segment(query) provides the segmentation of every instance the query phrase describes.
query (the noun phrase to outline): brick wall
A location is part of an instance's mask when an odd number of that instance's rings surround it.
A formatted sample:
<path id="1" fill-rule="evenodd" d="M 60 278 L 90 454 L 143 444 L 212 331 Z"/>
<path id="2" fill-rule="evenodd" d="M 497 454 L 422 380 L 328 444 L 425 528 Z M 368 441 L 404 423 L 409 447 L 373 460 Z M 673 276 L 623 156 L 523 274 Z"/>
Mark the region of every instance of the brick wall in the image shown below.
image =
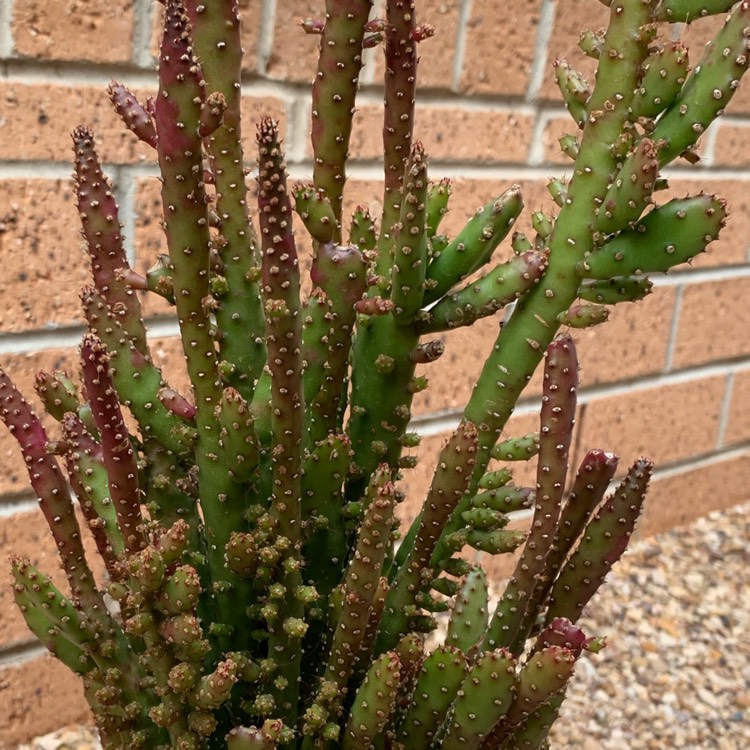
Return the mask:
<path id="1" fill-rule="evenodd" d="M 95 128 L 102 155 L 116 188 L 130 251 L 137 269 L 146 269 L 161 246 L 154 154 L 123 130 L 111 112 L 103 89 L 113 76 L 143 94 L 153 90 L 152 58 L 158 5 L 149 0 L 74 0 L 65 4 L 38 0 L 0 0 L 0 300 L 0 360 L 28 394 L 36 370 L 75 366 L 75 349 L 82 330 L 77 290 L 87 279 L 70 185 L 70 130 L 81 121 Z M 729 199 L 732 217 L 720 241 L 690 267 L 658 280 L 656 292 L 640 304 L 616 309 L 609 324 L 577 334 L 583 366 L 578 455 L 582 446 L 617 450 L 624 466 L 640 454 L 652 456 L 659 464 L 641 533 L 652 533 L 745 499 L 750 477 L 750 208 L 747 197 L 750 136 L 750 85 L 739 91 L 730 113 L 704 136 L 698 168 L 672 170 L 673 191 L 681 194 L 698 189 L 718 191 Z M 499 6 L 495 0 L 419 0 L 420 20 L 434 22 L 438 35 L 421 46 L 422 101 L 416 128 L 431 157 L 431 175 L 453 177 L 455 191 L 446 229 L 456 231 L 474 209 L 514 182 L 521 183 L 528 209 L 551 208 L 544 179 L 570 168 L 557 145 L 557 136 L 571 126 L 554 87 L 551 61 L 565 55 L 591 67 L 575 50 L 579 29 L 604 25 L 606 9 L 594 0 L 528 0 Z M 313 76 L 317 43 L 298 29 L 295 19 L 320 13 L 323 0 L 240 0 L 245 24 L 245 110 L 250 122 L 268 112 L 284 122 L 289 161 L 294 177 L 311 175 L 308 143 L 309 83 Z M 0 748 L 88 716 L 78 683 L 34 644 L 12 604 L 6 561 L 0 567 Z M 408 480 L 415 499 L 428 482 L 428 466 L 459 414 L 497 329 L 497 321 L 490 320 L 446 336 L 447 353 L 431 370 L 431 389 L 415 399 L 415 425 L 427 436 L 420 451 L 426 458 Z M 56 568 L 54 549 L 37 511 L 14 443 L 3 429 L 0 440 L 0 550 L 28 556 L 48 571 Z M 380 62 L 374 49 L 368 59 L 352 148 L 354 156 L 348 201 L 378 203 Z M 162 304 L 147 303 L 159 363 L 179 368 L 173 324 Z M 508 433 L 531 430 L 540 387 L 536 377 L 514 417 Z M 706 36 L 718 23 L 710 18 L 682 31 L 696 58 Z M 248 152 L 252 156 L 252 126 L 246 125 Z"/>

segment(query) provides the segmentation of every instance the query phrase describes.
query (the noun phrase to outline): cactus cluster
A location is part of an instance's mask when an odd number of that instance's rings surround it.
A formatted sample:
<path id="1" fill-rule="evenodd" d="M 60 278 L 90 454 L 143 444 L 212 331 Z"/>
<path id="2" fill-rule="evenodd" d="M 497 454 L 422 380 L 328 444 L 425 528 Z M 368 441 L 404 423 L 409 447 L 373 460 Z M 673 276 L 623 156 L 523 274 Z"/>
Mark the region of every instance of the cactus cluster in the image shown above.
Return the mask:
<path id="1" fill-rule="evenodd" d="M 560 147 L 573 160 L 569 179 L 548 182 L 558 215 L 533 214 L 534 237 L 511 231 L 524 206 L 519 186 L 512 185 L 473 215 L 454 238 L 439 231 L 453 191 L 449 180 L 428 177 L 428 157 L 413 128 L 419 45 L 435 31 L 417 23 L 418 1 L 386 0 L 384 19 L 372 18 L 372 0 L 326 0 L 324 18 L 303 20 L 302 30 L 321 39 L 318 69 L 312 88 L 313 178 L 291 187 L 276 122 L 266 117 L 257 126 L 257 210 L 251 210 L 240 118 L 240 39 L 237 0 L 166 0 L 156 95 L 142 103 L 119 82 L 108 90 L 115 109 L 135 136 L 156 150 L 161 177 L 166 252 L 145 276 L 128 266 L 112 189 L 99 164 L 93 132 L 81 125 L 73 133 L 76 197 L 94 283 L 80 294 L 88 329 L 80 348 L 81 374 L 40 372 L 36 392 L 61 429 L 54 441 L 7 375 L 0 371 L 0 416 L 18 441 L 70 586 L 65 594 L 26 560 L 13 559 L 14 594 L 29 627 L 50 652 L 81 677 L 105 747 L 254 750 L 285 748 L 444 750 L 544 748 L 578 658 L 605 645 L 575 623 L 628 542 L 642 507 L 653 465 L 637 460 L 608 494 L 619 460 L 601 448 L 588 451 L 575 474 L 568 467 L 576 408 L 578 364 L 572 330 L 604 322 L 612 305 L 642 299 L 651 289 L 650 275 L 667 271 L 703 252 L 725 223 L 725 200 L 704 194 L 658 202 L 663 167 L 679 156 L 694 162 L 697 139 L 730 100 L 748 63 L 750 3 L 715 0 L 611 0 L 607 31 L 584 31 L 580 48 L 599 63 L 593 85 L 566 60 L 555 63 L 556 78 L 573 122 Z M 442 449 L 422 511 L 402 535 L 393 511 L 403 498 L 397 481 L 415 462 L 404 450 L 420 442 L 409 428 L 413 395 L 428 385 L 415 367 L 439 359 L 445 346 L 436 336 L 512 306 L 457 427 Z M 380 45 L 385 56 L 383 215 L 358 207 L 351 218 L 343 216 L 346 165 L 363 50 Z M 191 392 L 172 389 L 151 357 L 137 293 L 146 291 L 171 303 L 179 325 Z M 538 432 L 498 442 L 519 395 L 543 360 L 543 391 Z M 732 10 L 721 30 L 693 65 L 669 24 Z M 518 557 L 503 595 L 492 610 L 486 576 L 469 551 Z M 311 292 L 302 296 L 294 215 L 312 239 Z M 513 467 L 536 457 L 536 481 L 529 487 L 515 483 Z M 424 646 L 442 611 L 450 619 L 435 649 Z M 80 523 L 87 527 L 102 563 L 91 568 Z M 496 263 L 494 250 L 510 235 L 511 259 Z M 532 515 L 528 530 L 512 519 L 519 510 Z"/>

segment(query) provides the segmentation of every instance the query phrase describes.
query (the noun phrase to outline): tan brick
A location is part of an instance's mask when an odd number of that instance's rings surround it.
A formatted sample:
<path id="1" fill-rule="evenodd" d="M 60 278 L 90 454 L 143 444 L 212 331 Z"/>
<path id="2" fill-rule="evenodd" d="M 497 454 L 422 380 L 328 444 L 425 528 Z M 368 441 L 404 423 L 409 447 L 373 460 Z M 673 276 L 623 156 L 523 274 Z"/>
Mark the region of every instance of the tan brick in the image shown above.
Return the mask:
<path id="1" fill-rule="evenodd" d="M 717 135 L 715 141 L 713 166 L 722 167 L 747 168 L 750 164 L 750 126 L 719 121 Z"/>
<path id="2" fill-rule="evenodd" d="M 666 364 L 667 345 L 672 321 L 676 293 L 674 288 L 658 288 L 643 300 L 633 304 L 620 304 L 610 308 L 610 319 L 604 324 L 572 332 L 576 342 L 581 370 L 580 379 L 583 387 L 604 383 L 609 383 L 662 372 Z"/>
<path id="3" fill-rule="evenodd" d="M 417 81 L 420 88 L 450 88 L 452 84 L 459 16 L 461 0 L 423 0 L 417 5 L 418 11 L 417 24 L 430 23 L 435 26 L 436 32 L 434 37 L 420 43 L 418 47 L 419 60 Z"/>
<path id="4" fill-rule="evenodd" d="M 0 278 L 0 294 L 4 302 L 0 322 L 0 329 L 7 333 L 80 322 L 78 291 L 82 285 L 90 282 L 85 257 L 81 249 L 77 224 L 77 215 L 70 183 L 60 180 L 7 180 L 0 183 L 0 218 L 6 230 L 0 237 L 0 257 L 3 263 Z"/>
<path id="5" fill-rule="evenodd" d="M 320 36 L 305 34 L 298 22 L 307 17 L 319 18 L 323 15 L 322 4 L 309 0 L 290 0 L 286 2 L 277 3 L 273 44 L 266 65 L 266 75 L 271 78 L 309 83 L 313 81 L 317 68 L 317 63 L 320 40 Z"/>
<path id="6" fill-rule="evenodd" d="M 651 458 L 657 466 L 707 453 L 714 449 L 716 443 L 720 411 L 725 385 L 725 377 L 714 377 L 671 385 L 639 390 L 619 395 L 594 399 L 588 403 L 585 412 L 581 414 L 582 444 L 591 449 L 598 448 L 613 452 L 621 456 L 620 470 L 625 470 L 639 455 Z"/>
<path id="7" fill-rule="evenodd" d="M 73 153 L 70 132 L 81 123 L 93 129 L 100 159 L 105 163 L 130 163 L 156 160 L 154 149 L 140 141 L 130 132 L 115 113 L 104 86 L 88 86 L 74 87 L 44 84 L 35 85 L 12 82 L 0 84 L 0 99 L 4 112 L 0 127 L 0 158 L 14 160 L 41 160 L 72 163 Z M 139 90 L 135 92 L 143 102 L 149 92 Z"/>
<path id="8" fill-rule="evenodd" d="M 682 473 L 654 481 L 648 493 L 644 515 L 639 524 L 637 531 L 639 538 L 661 533 L 679 525 L 687 524 L 714 510 L 720 510 L 747 501 L 747 488 L 750 484 L 750 452 L 740 457 L 728 459 L 694 469 L 688 469 Z"/>
<path id="9" fill-rule="evenodd" d="M 423 143 L 429 158 L 444 161 L 463 161 L 474 160 L 482 163 L 499 162 L 525 162 L 528 155 L 534 118 L 516 113 L 468 110 L 454 108 L 426 106 L 417 109 L 415 124 L 415 138 Z M 350 152 L 354 158 L 371 159 L 381 159 L 383 154 L 382 133 L 382 107 L 367 106 L 356 112 Z"/>
<path id="10" fill-rule="evenodd" d="M 562 100 L 556 81 L 553 65 L 555 59 L 564 59 L 587 78 L 593 86 L 596 61 L 586 56 L 577 45 L 583 29 L 599 30 L 607 25 L 609 11 L 602 5 L 594 3 L 570 2 L 556 3 L 552 33 L 549 42 L 543 81 L 539 94 L 540 99 L 556 101 Z M 570 120 L 570 127 L 575 128 L 574 123 Z"/>
<path id="11" fill-rule="evenodd" d="M 15 3 L 13 8 L 12 29 L 16 55 L 40 59 L 90 61 L 101 63 L 130 62 L 134 19 L 134 1 L 128 0 L 114 4 L 105 0 L 90 0 L 51 5 L 45 0 L 27 0 L 22 3 Z"/>
<path id="12" fill-rule="evenodd" d="M 461 90 L 471 94 L 500 94 L 510 96 L 523 96 L 527 90 L 534 56 L 541 0 L 531 0 L 504 6 L 499 13 L 497 4 L 491 0 L 474 0 L 465 33 L 465 51 L 460 86 Z"/>
<path id="13" fill-rule="evenodd" d="M 51 656 L 44 656 L 25 663 L 0 669 L 0 704 L 5 708 L 0 714 L 0 747 L 13 748 L 38 736 L 59 729 L 61 725 L 75 723 L 92 725 L 93 718 L 84 697 L 83 686 L 79 679 L 63 665 Z"/>
<path id="14" fill-rule="evenodd" d="M 733 381 L 728 419 L 723 439 L 723 445 L 730 445 L 750 440 L 750 370 L 736 374 Z"/>
<path id="15" fill-rule="evenodd" d="M 677 368 L 750 354 L 750 341 L 747 334 L 750 323 L 750 312 L 747 301 L 750 291 L 750 278 L 738 278 L 723 281 L 689 285 L 684 290 L 672 366 Z"/>
<path id="16" fill-rule="evenodd" d="M 41 370 L 50 371 L 56 369 L 64 370 L 78 382 L 79 370 L 77 351 L 73 348 L 48 350 L 32 354 L 3 354 L 0 364 L 36 412 L 41 418 L 50 437 L 60 437 L 55 420 L 45 415 L 40 401 L 33 388 L 35 376 Z M 0 493 L 19 492 L 31 492 L 28 473 L 22 459 L 19 445 L 4 426 L 0 424 Z"/>

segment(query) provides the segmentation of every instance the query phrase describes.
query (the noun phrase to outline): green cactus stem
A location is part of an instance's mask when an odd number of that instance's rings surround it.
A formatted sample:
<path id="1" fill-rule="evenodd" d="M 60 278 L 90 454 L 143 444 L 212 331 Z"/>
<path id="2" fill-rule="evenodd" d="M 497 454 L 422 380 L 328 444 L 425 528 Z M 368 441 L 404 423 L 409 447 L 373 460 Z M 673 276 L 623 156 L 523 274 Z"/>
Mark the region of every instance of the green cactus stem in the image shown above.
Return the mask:
<path id="1" fill-rule="evenodd" d="M 471 508 L 485 508 L 506 514 L 532 507 L 535 499 L 535 491 L 530 488 L 520 488 L 513 485 L 494 489 L 475 495 L 470 502 Z"/>
<path id="2" fill-rule="evenodd" d="M 355 697 L 351 711 L 341 739 L 342 750 L 372 750 L 378 737 L 384 730 L 395 707 L 396 697 L 401 677 L 401 668 L 397 655 L 392 652 L 386 652 L 373 661 L 369 670 Z"/>
<path id="3" fill-rule="evenodd" d="M 189 449 L 195 434 L 194 429 L 166 409 L 159 398 L 160 391 L 165 385 L 160 372 L 154 365 L 150 357 L 139 352 L 127 338 L 105 301 L 93 287 L 85 286 L 81 293 L 83 309 L 90 331 L 95 334 L 106 348 L 109 356 L 113 380 L 121 400 L 132 412 L 145 439 L 152 437 L 178 455 L 184 455 Z"/>
<path id="4" fill-rule="evenodd" d="M 77 413 L 80 405 L 80 398 L 77 387 L 65 371 L 56 370 L 51 372 L 40 371 L 35 377 L 34 389 L 41 400 L 46 411 L 57 421 L 61 421 L 67 412 L 73 412 Z"/>
<path id="5" fill-rule="evenodd" d="M 428 266 L 426 277 L 428 284 L 424 297 L 424 303 L 429 304 L 440 299 L 456 284 L 489 262 L 494 251 L 510 231 L 523 207 L 523 203 L 519 185 L 514 185 L 478 211 L 456 237 Z"/>
<path id="6" fill-rule="evenodd" d="M 350 226 L 349 244 L 357 247 L 364 253 L 367 251 L 374 251 L 377 244 L 377 236 L 375 230 L 375 222 L 369 210 L 366 206 L 358 206 L 353 213 Z"/>
<path id="7" fill-rule="evenodd" d="M 596 60 L 600 59 L 602 50 L 604 45 L 604 34 L 603 30 L 598 31 L 594 31 L 590 29 L 586 29 L 581 34 L 578 44 L 579 48 L 588 56 Z"/>
<path id="8" fill-rule="evenodd" d="M 361 252 L 356 245 L 344 247 L 330 243 L 319 246 L 311 270 L 311 278 L 314 284 L 324 292 L 330 304 L 325 335 L 325 350 L 324 361 L 318 371 L 323 375 L 318 390 L 311 394 L 309 411 L 309 444 L 314 446 L 328 435 L 341 429 L 346 402 L 346 391 L 348 383 L 348 364 L 356 315 L 355 305 L 364 295 L 366 287 L 366 264 Z"/>
<path id="9" fill-rule="evenodd" d="M 88 611 L 93 613 L 106 611 L 102 598 L 96 587 L 93 575 L 86 560 L 79 527 L 68 488 L 55 457 L 46 452 L 48 437 L 40 420 L 4 371 L 0 368 L 0 417 L 19 444 L 29 473 L 31 484 L 38 497 L 40 507 L 52 533 L 75 603 L 80 602 Z"/>
<path id="10" fill-rule="evenodd" d="M 554 618 L 563 617 L 575 623 L 586 605 L 603 582 L 610 569 L 623 554 L 641 511 L 653 465 L 648 459 L 639 459 L 633 465 L 614 493 L 587 524 L 577 547 L 560 572 L 550 592 L 550 604 L 545 621 L 548 625 Z"/>
<path id="11" fill-rule="evenodd" d="M 294 191 L 295 208 L 312 238 L 317 242 L 323 244 L 332 242 L 337 232 L 337 220 L 330 201 L 326 196 L 323 190 L 317 190 L 310 184 L 297 186 Z"/>
<path id="12" fill-rule="evenodd" d="M 62 420 L 63 437 L 69 447 L 65 454 L 66 466 L 71 483 L 93 535 L 99 552 L 111 577 L 116 580 L 118 576 L 116 563 L 124 554 L 124 543 L 110 495 L 107 471 L 103 460 L 101 446 L 92 439 L 81 421 L 74 413 L 68 412 Z"/>
<path id="13" fill-rule="evenodd" d="M 422 305 L 428 256 L 428 239 L 426 231 L 428 187 L 427 176 L 427 160 L 422 144 L 416 141 L 412 146 L 403 181 L 400 216 L 398 223 L 394 228 L 394 248 L 391 285 L 391 299 L 394 304 L 393 314 L 396 322 L 401 324 L 410 323 L 418 312 Z"/>
<path id="14" fill-rule="evenodd" d="M 411 149 L 414 130 L 414 114 L 418 60 L 417 45 L 413 35 L 416 28 L 416 3 L 412 0 L 386 0 L 386 8 L 384 54 L 385 59 L 383 143 L 384 149 L 384 192 L 380 234 L 377 247 L 376 274 L 387 279 L 389 275 L 394 238 L 394 229 L 399 219 L 401 208 L 401 191 L 405 168 Z"/>
<path id="15" fill-rule="evenodd" d="M 351 452 L 348 437 L 343 434 L 331 434 L 320 442 L 305 461 L 302 482 L 302 517 L 312 522 L 313 530 L 305 542 L 302 559 L 317 560 L 314 579 L 318 592 L 323 597 L 327 597 L 335 585 L 339 583 L 342 562 L 346 557 L 349 541 L 342 514 L 343 494 L 343 485 L 349 466 Z M 316 523 L 321 522 L 321 528 L 316 528 Z"/>
<path id="16" fill-rule="evenodd" d="M 300 585 L 301 467 L 300 451 L 304 422 L 304 398 L 302 382 L 302 355 L 301 308 L 299 296 L 299 266 L 293 234 L 291 201 L 287 192 L 286 168 L 280 146 L 277 125 L 271 118 L 264 118 L 258 128 L 259 163 L 258 198 L 262 255 L 262 288 L 266 318 L 266 344 L 268 351 L 268 369 L 271 379 L 272 484 L 271 515 L 275 522 L 277 538 L 289 540 L 284 562 L 285 574 L 283 581 L 287 593 L 283 601 L 278 625 L 272 628 L 269 641 L 270 652 L 283 657 L 280 673 L 284 683 L 275 696 L 280 718 L 292 726 L 296 715 L 301 648 L 296 628 L 284 627 L 301 620 L 304 614 L 302 604 L 293 594 Z"/>
<path id="17" fill-rule="evenodd" d="M 644 137 L 627 157 L 607 193 L 602 204 L 597 211 L 596 229 L 605 235 L 625 228 L 637 220 L 649 204 L 655 185 L 658 168 L 657 148 L 652 140 Z"/>
<path id="18" fill-rule="evenodd" d="M 483 568 L 477 566 L 467 574 L 455 599 L 445 638 L 446 645 L 457 648 L 464 654 L 471 654 L 484 634 L 488 623 L 489 613 L 487 579 Z"/>
<path id="19" fill-rule="evenodd" d="M 524 640 L 533 627 L 565 560 L 570 554 L 585 526 L 602 500 L 616 471 L 619 460 L 616 455 L 596 449 L 587 452 L 583 459 L 561 512 L 558 527 L 549 548 L 545 562 L 545 570 L 539 577 L 528 608 L 521 636 Z"/>
<path id="20" fill-rule="evenodd" d="M 312 91 L 312 124 L 311 137 L 314 159 L 313 183 L 316 189 L 321 190 L 330 203 L 335 221 L 332 239 L 340 243 L 343 190 L 346 178 L 345 166 L 348 155 L 355 101 L 359 77 L 363 62 L 362 55 L 365 28 L 372 5 L 372 0 L 326 0 L 326 22 L 322 31 L 318 68 Z"/>
<path id="21" fill-rule="evenodd" d="M 726 220 L 726 201 L 716 196 L 702 195 L 672 200 L 650 212 L 630 230 L 624 231 L 579 263 L 579 273 L 589 279 L 607 279 L 618 276 L 668 271 L 672 267 L 690 260 L 705 250 L 709 243 L 716 239 Z"/>
<path id="22" fill-rule="evenodd" d="M 513 313 L 503 327 L 481 373 L 464 413 L 467 418 L 482 426 L 475 480 L 483 474 L 492 448 L 499 436 L 519 396 L 559 328 L 558 315 L 568 309 L 574 301 L 579 281 L 576 265 L 594 248 L 589 219 L 591 207 L 604 198 L 617 164 L 611 149 L 628 123 L 628 109 L 638 82 L 638 68 L 648 54 L 650 13 L 648 7 L 638 2 L 623 2 L 612 12 L 595 87 L 588 105 L 590 114 L 584 127 L 574 174 L 568 186 L 568 196 L 557 218 L 550 240 L 549 267 L 542 280 L 517 303 Z"/>
<path id="23" fill-rule="evenodd" d="M 147 353 L 145 326 L 142 317 L 140 303 L 135 292 L 122 281 L 121 274 L 130 270 L 126 257 L 118 214 L 118 208 L 108 180 L 102 171 L 94 145 L 94 135 L 90 129 L 80 125 L 73 133 L 77 206 L 90 259 L 95 286 L 106 302 L 122 329 L 140 353 Z"/>
<path id="24" fill-rule="evenodd" d="M 545 366 L 541 415 L 540 444 L 537 469 L 536 501 L 530 535 L 519 560 L 492 618 L 485 641 L 489 646 L 506 645 L 518 653 L 523 649 L 523 640 L 518 635 L 537 577 L 543 573 L 549 546 L 557 528 L 568 465 L 568 452 L 570 447 L 575 416 L 578 375 L 578 362 L 574 343 L 569 336 L 561 336 L 548 346 Z"/>
<path id="25" fill-rule="evenodd" d="M 558 321 L 563 325 L 571 328 L 578 329 L 586 328 L 606 322 L 610 312 L 608 308 L 602 305 L 592 303 L 574 304 L 566 311 L 558 315 Z"/>
<path id="26" fill-rule="evenodd" d="M 466 671 L 466 658 L 459 649 L 451 646 L 439 646 L 423 662 L 408 706 L 401 720 L 397 735 L 399 741 L 405 747 L 429 747 L 436 736 L 464 679 Z"/>
<path id="27" fill-rule="evenodd" d="M 195 449 L 200 499 L 208 539 L 207 550 L 208 566 L 215 591 L 216 621 L 229 624 L 242 617 L 230 601 L 230 585 L 239 585 L 224 565 L 224 549 L 232 529 L 240 527 L 243 507 L 239 498 L 232 498 L 232 481 L 221 461 L 220 428 L 214 417 L 215 408 L 221 400 L 222 386 L 217 369 L 217 354 L 206 303 L 210 296 L 209 276 L 210 244 L 205 186 L 203 182 L 202 140 L 198 131 L 204 98 L 203 78 L 191 46 L 188 18 L 181 0 L 168 0 L 166 10 L 165 29 L 160 50 L 159 87 L 154 113 L 158 137 L 158 157 L 162 176 L 162 199 L 177 313 L 189 377 L 193 386 L 196 411 L 197 444 Z"/>
<path id="28" fill-rule="evenodd" d="M 654 20 L 676 23 L 688 23 L 707 16 L 728 12 L 736 2 L 736 0 L 658 0 L 654 12 Z"/>
<path id="29" fill-rule="evenodd" d="M 558 87 L 562 95 L 566 108 L 578 126 L 582 129 L 587 116 L 586 104 L 591 96 L 591 87 L 582 75 L 564 60 L 555 60 L 554 67 Z"/>
<path id="30" fill-rule="evenodd" d="M 95 634 L 86 618 L 54 585 L 51 580 L 42 574 L 27 561 L 12 556 L 13 587 L 14 597 L 29 628 L 45 646 L 48 650 L 72 670 L 80 675 L 89 672 L 95 667 L 87 645 L 94 640 Z"/>
<path id="31" fill-rule="evenodd" d="M 456 698 L 454 710 L 449 720 L 447 732 L 440 746 L 445 750 L 457 750 L 461 748 L 478 748 L 497 723 L 506 713 L 514 701 L 518 690 L 515 658 L 502 648 L 491 652 L 484 652 L 470 669 L 463 682 Z"/>
<path id="32" fill-rule="evenodd" d="M 147 107 L 140 103 L 134 94 L 120 82 L 112 81 L 107 90 L 111 101 L 115 110 L 128 128 L 132 132 L 142 141 L 155 148 L 157 147 L 157 136 L 153 118 Z"/>
<path id="33" fill-rule="evenodd" d="M 385 651 L 394 645 L 398 639 L 410 630 L 410 620 L 413 615 L 415 595 L 435 577 L 431 569 L 441 531 L 446 525 L 466 490 L 473 469 L 477 437 L 476 425 L 466 422 L 462 422 L 442 449 L 434 478 L 417 521 L 419 527 L 413 543 L 391 586 L 386 603 L 386 609 L 378 639 L 377 651 Z"/>
<path id="34" fill-rule="evenodd" d="M 242 145 L 240 76 L 242 60 L 239 8 L 236 0 L 217 3 L 200 3 L 195 0 L 187 0 L 186 7 L 192 29 L 191 39 L 209 95 L 203 107 L 202 116 L 211 108 L 211 97 L 219 96 L 222 100 L 221 123 L 205 140 L 215 189 L 217 227 L 219 234 L 217 245 L 226 287 L 214 312 L 218 328 L 222 333 L 219 339 L 219 355 L 221 360 L 232 364 L 234 368 L 225 384 L 235 387 L 248 402 L 265 361 L 263 312 L 258 283 L 252 272 L 259 264 L 260 252 L 254 230 L 249 218 L 248 191 L 244 171 L 244 158 Z"/>
<path id="35" fill-rule="evenodd" d="M 573 668 L 580 649 L 573 650 L 553 645 L 531 655 L 519 673 L 516 692 L 507 712 L 497 724 L 483 747 L 506 747 L 505 743 L 515 732 L 516 728 L 557 696 L 563 693 L 573 673 Z M 512 743 L 507 748 L 523 747 Z"/>
<path id="36" fill-rule="evenodd" d="M 524 461 L 529 459 L 538 454 L 540 446 L 540 436 L 539 432 L 533 432 L 518 438 L 512 438 L 498 443 L 493 449 L 491 454 L 492 458 L 503 461 Z M 480 481 L 478 487 L 486 486 Z"/>
<path id="37" fill-rule="evenodd" d="M 636 118 L 655 118 L 675 101 L 683 86 L 689 71 L 688 50 L 680 41 L 673 41 L 665 44 L 659 44 L 643 64 L 644 75 L 630 107 Z"/>
<path id="38" fill-rule="evenodd" d="M 106 349 L 92 334 L 86 334 L 81 347 L 82 372 L 87 395 L 96 425 L 101 436 L 102 455 L 108 478 L 111 500 L 116 513 L 118 526 L 122 533 L 126 551 L 131 554 L 141 551 L 145 543 L 141 527 L 143 520 L 140 509 L 137 463 L 136 458 L 113 384 Z"/>
<path id="39" fill-rule="evenodd" d="M 590 302 L 602 304 L 616 304 L 622 302 L 633 302 L 645 298 L 653 290 L 653 282 L 648 278 L 636 276 L 616 276 L 603 280 L 583 282 L 578 289 L 578 296 L 583 300 Z"/>
<path id="40" fill-rule="evenodd" d="M 258 466 L 260 455 L 260 450 L 257 436 L 254 429 L 254 420 L 247 403 L 236 389 L 229 387 L 224 389 L 220 403 L 216 408 L 216 415 L 221 427 L 221 436 L 220 441 L 226 460 L 227 469 L 236 482 L 244 482 L 249 480 L 255 472 Z"/>
<path id="41" fill-rule="evenodd" d="M 389 478 L 390 471 L 387 465 L 382 465 L 374 474 L 368 487 L 366 512 L 360 528 L 356 546 L 341 589 L 342 598 L 341 612 L 334 631 L 327 665 L 323 674 L 323 684 L 314 702 L 318 709 L 333 717 L 338 714 L 346 686 L 355 664 L 358 653 L 362 647 L 369 615 L 375 599 L 386 558 L 392 523 L 395 487 Z M 329 683 L 336 686 L 334 694 L 327 698 Z M 312 734 L 314 728 L 309 723 L 306 733 Z"/>
<path id="42" fill-rule="evenodd" d="M 426 212 L 426 231 L 428 239 L 432 240 L 436 235 L 443 218 L 447 214 L 449 200 L 452 193 L 452 184 L 449 178 L 444 178 L 439 181 L 431 185 L 428 194 Z"/>
<path id="43" fill-rule="evenodd" d="M 496 267 L 484 276 L 455 293 L 447 295 L 420 318 L 417 327 L 420 334 L 434 333 L 472 324 L 477 320 L 494 314 L 523 295 L 540 279 L 547 267 L 546 255 L 537 251 L 531 251 L 520 255 Z"/>
<path id="44" fill-rule="evenodd" d="M 659 144 L 659 165 L 664 165 L 693 146 L 711 122 L 723 112 L 737 88 L 749 62 L 747 34 L 750 27 L 750 2 L 740 2 L 735 8 L 716 37 L 708 43 L 701 59 L 689 75 L 678 97 L 659 119 L 651 135 L 654 142 Z"/>

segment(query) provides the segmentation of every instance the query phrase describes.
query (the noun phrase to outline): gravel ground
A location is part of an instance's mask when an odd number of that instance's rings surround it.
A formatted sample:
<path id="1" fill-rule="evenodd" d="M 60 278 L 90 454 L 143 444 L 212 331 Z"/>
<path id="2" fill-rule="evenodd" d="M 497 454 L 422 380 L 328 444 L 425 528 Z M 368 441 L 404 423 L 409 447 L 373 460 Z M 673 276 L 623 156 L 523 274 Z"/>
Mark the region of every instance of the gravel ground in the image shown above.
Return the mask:
<path id="1" fill-rule="evenodd" d="M 743 750 L 750 747 L 750 550 L 750 502 L 635 545 L 615 569 L 594 603 L 592 614 L 579 623 L 587 633 L 610 636 L 608 646 L 599 655 L 582 657 L 551 739 L 552 750 Z M 68 728 L 38 739 L 18 750 L 96 750 L 95 736 L 85 728 Z"/>

